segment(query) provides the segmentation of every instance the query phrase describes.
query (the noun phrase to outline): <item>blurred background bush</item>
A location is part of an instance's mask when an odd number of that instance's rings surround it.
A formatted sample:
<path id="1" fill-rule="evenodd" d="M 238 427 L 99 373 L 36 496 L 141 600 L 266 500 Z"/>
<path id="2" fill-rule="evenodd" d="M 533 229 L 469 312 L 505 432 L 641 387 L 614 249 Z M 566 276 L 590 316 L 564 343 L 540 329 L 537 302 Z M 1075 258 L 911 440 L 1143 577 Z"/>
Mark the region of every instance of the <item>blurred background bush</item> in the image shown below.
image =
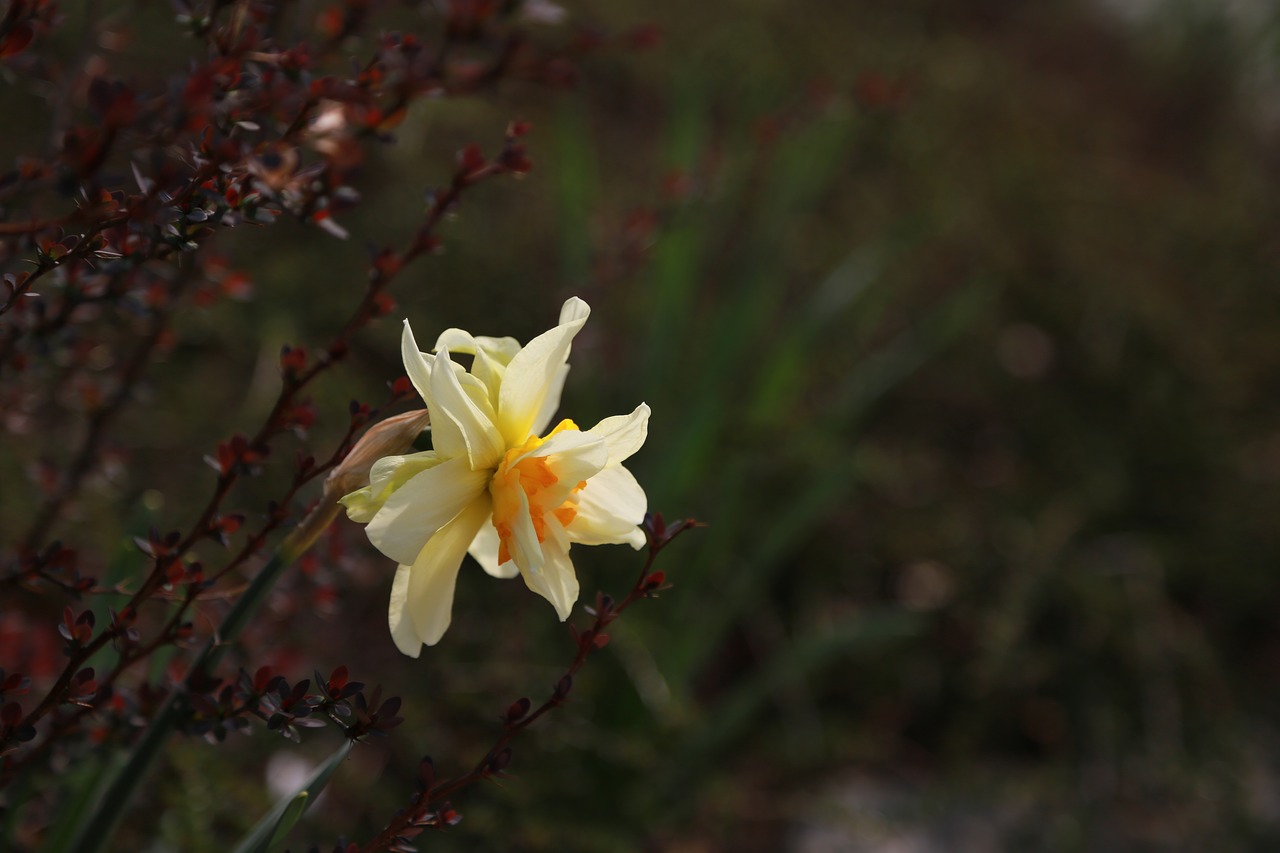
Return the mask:
<path id="1" fill-rule="evenodd" d="M 445 250 L 397 283 L 397 314 L 365 331 L 352 358 L 317 391 L 317 445 L 342 431 L 349 398 L 376 399 L 399 373 L 399 315 L 427 342 L 448 325 L 525 340 L 552 323 L 562 298 L 580 294 L 595 312 L 576 348 L 563 411 L 583 424 L 647 401 L 654 413 L 649 443 L 631 463 L 656 510 L 710 521 L 663 558 L 674 589 L 618 622 L 611 646 L 583 673 L 573 702 L 518 741 L 512 779 L 456 802 L 466 819 L 423 850 L 1269 850 L 1280 844 L 1280 628 L 1274 615 L 1280 589 L 1280 329 L 1277 156 L 1280 28 L 1267 5 L 994 0 L 623 2 L 564 2 L 575 19 L 618 29 L 654 23 L 662 39 L 646 52 L 606 52 L 585 61 L 570 92 L 511 84 L 478 99 L 418 104 L 360 180 L 366 203 L 342 219 L 353 239 L 342 243 L 295 224 L 237 232 L 223 250 L 254 282 L 254 298 L 185 317 L 179 343 L 116 435 L 129 463 L 103 473 L 66 538 L 99 545 L 127 573 L 132 535 L 185 523 L 211 479 L 200 454 L 271 405 L 280 345 L 322 343 L 360 293 L 365 241 L 397 244 L 413 229 L 424 189 L 447 180 L 454 150 L 497 137 L 513 116 L 532 121 L 530 177 L 479 187 L 444 231 Z M 405 726 L 355 753 L 295 842 L 368 837 L 404 799 L 419 756 L 431 753 L 442 773 L 467 767 L 492 742 L 496 715 L 515 695 L 544 693 L 573 652 L 561 625 L 523 589 L 464 565 L 450 634 L 416 661 L 397 654 L 384 626 L 391 567 L 344 521 L 278 594 L 261 629 L 294 679 L 341 664 L 405 698 Z M 296 747 L 260 729 L 236 751 L 178 742 L 156 791 L 159 823 L 134 815 L 119 849 L 216 851 L 261 814 L 268 777 L 332 750 L 324 732 Z M 147 8 L 128 55 L 140 73 L 181 66 L 181 47 L 147 35 L 167 28 L 167 9 Z M 624 590 L 639 564 L 625 548 L 575 553 L 585 590 Z M 22 456 L 4 453 L 0 529 L 12 536 L 28 519 Z M 6 155 L 22 150 L 21 92 L 8 91 Z M 24 437 L 57 459 L 61 426 Z M 399 26 L 424 20 L 406 3 Z"/>

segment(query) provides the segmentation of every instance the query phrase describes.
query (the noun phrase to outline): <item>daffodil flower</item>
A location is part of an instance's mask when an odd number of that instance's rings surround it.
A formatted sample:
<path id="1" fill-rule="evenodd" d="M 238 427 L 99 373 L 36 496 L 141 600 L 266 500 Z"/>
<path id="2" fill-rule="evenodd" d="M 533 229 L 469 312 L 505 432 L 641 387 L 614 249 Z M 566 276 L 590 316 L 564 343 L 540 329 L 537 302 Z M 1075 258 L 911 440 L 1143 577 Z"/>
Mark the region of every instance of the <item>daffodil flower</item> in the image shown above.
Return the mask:
<path id="1" fill-rule="evenodd" d="M 515 339 L 474 336 L 460 329 L 448 329 L 437 339 L 434 356 L 420 351 L 407 320 L 401 342 L 405 370 L 430 411 L 432 450 L 380 459 L 370 469 L 369 485 L 341 498 L 350 518 L 366 524 L 368 538 L 381 552 L 399 563 L 391 591 L 389 621 L 393 640 L 401 651 L 416 658 L 423 644 L 435 645 L 450 624 L 456 577 L 464 555 L 470 553 L 488 574 L 501 578 L 522 577 L 528 588 L 550 601 L 562 621 L 567 618 L 580 590 L 569 554 L 570 544 L 628 543 L 638 550 L 646 540 L 638 526 L 646 510 L 646 494 L 622 463 L 644 444 L 650 410 L 644 403 L 628 415 L 611 417 L 584 431 L 567 418 L 546 431 L 560 401 L 571 343 L 590 315 L 587 304 L 575 296 L 564 303 L 558 325 L 521 347 Z M 473 356 L 470 372 L 451 360 L 454 353 Z"/>

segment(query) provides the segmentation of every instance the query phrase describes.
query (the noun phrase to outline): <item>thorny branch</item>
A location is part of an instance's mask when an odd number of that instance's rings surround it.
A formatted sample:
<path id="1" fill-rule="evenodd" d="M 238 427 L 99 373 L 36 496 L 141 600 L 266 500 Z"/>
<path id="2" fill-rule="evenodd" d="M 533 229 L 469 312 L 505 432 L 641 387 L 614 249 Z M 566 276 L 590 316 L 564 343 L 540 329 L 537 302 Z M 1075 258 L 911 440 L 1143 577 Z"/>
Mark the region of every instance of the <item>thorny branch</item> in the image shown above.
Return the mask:
<path id="1" fill-rule="evenodd" d="M 60 677 L 39 703 L 22 718 L 21 726 L 33 726 L 61 702 L 74 676 L 94 654 L 128 630 L 143 602 L 155 596 L 160 587 L 174 582 L 170 569 L 179 566 L 197 542 L 210 534 L 212 523 L 235 485 L 248 469 L 248 464 L 267 455 L 271 439 L 287 428 L 287 414 L 297 403 L 300 392 L 347 354 L 353 333 L 391 308 L 384 292 L 408 264 L 439 244 L 434 232 L 443 216 L 457 204 L 466 189 L 489 177 L 528 168 L 520 138 L 528 128 L 513 125 L 500 156 L 490 163 L 464 152 L 450 186 L 436 198 L 408 245 L 398 253 L 386 249 L 374 259 L 365 293 L 345 323 L 326 348 L 323 356 L 301 371 L 285 371 L 281 390 L 269 414 L 252 438 L 237 443 L 239 456 L 223 465 L 210 498 L 189 531 L 174 543 L 152 543 L 154 562 L 151 571 L 121 609 L 119 617 L 90 640 L 73 649 Z M 219 577 L 251 555 L 265 540 L 265 535 L 251 540 Z M 301 481 L 295 481 L 287 497 L 290 501 L 303 485 L 328 469 L 322 466 L 310 469 Z M 342 460 L 337 454 L 326 465 L 331 468 Z M 272 519 L 271 529 L 280 525 L 285 517 Z M 342 456 L 349 447 L 349 441 L 344 441 L 340 449 Z M 179 607 L 179 618 L 189 601 Z M 9 745 L 0 738 L 0 750 Z M 41 526 L 52 524 L 52 517 Z"/>
<path id="2" fill-rule="evenodd" d="M 406 849 L 409 840 L 429 828 L 438 828 L 456 823 L 458 818 L 448 799 L 479 781 L 500 777 L 511 760 L 510 743 L 522 732 L 542 717 L 566 702 L 573 688 L 574 678 L 592 654 L 606 646 L 610 638 L 605 629 L 636 601 L 653 597 L 667 587 L 664 572 L 652 570 L 658 554 L 680 534 L 701 524 L 693 519 L 684 519 L 668 525 L 659 512 L 646 516 L 643 526 L 648 540 L 648 553 L 636 579 L 624 599 L 616 601 L 604 593 L 597 593 L 594 606 L 586 609 L 593 619 L 589 627 L 579 630 L 570 625 L 576 647 L 576 654 L 546 700 L 532 710 L 530 701 L 523 697 L 511 705 L 503 716 L 503 730 L 493 745 L 468 773 L 436 782 L 434 766 L 430 758 L 424 758 L 419 767 L 418 788 L 407 807 L 399 812 L 377 836 L 358 849 L 358 853 L 377 853 L 381 851 Z M 356 845 L 347 848 L 355 853 Z"/>

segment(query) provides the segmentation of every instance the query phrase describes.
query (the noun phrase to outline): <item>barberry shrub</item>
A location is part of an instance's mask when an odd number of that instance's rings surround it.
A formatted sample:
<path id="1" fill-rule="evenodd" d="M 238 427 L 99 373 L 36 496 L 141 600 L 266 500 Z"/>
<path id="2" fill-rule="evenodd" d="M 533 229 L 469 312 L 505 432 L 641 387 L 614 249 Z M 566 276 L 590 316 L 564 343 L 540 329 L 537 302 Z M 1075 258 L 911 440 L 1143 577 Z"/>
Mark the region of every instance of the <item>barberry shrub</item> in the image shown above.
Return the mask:
<path id="1" fill-rule="evenodd" d="M 9 0 L 0 19 L 0 66 L 7 127 L 0 147 L 8 168 L 0 176 L 0 408 L 8 451 L 0 459 L 5 485 L 0 527 L 0 847 L 17 850 L 97 850 L 111 847 L 123 822 L 138 843 L 159 825 L 148 818 L 176 796 L 149 772 L 183 736 L 222 745 L 234 733 L 301 741 L 307 729 L 330 727 L 329 756 L 241 837 L 239 850 L 279 849 L 289 831 L 359 742 L 393 732 L 405 719 L 401 700 L 341 665 L 310 663 L 306 636 L 282 642 L 291 616 L 307 608 L 342 610 L 334 588 L 347 540 L 330 530 L 340 495 L 361 485 L 352 450 L 416 396 L 408 377 L 391 374 L 385 391 L 336 407 L 326 386 L 368 328 L 391 335 L 396 286 L 448 246 L 444 227 L 478 185 L 528 174 L 530 126 L 515 109 L 503 129 L 459 149 L 415 218 L 388 229 L 404 238 L 353 232 L 348 215 L 361 204 L 361 182 L 411 114 L 503 89 L 519 94 L 567 87 L 596 50 L 649 44 L 649 30 L 613 35 L 576 27 L 557 6 L 538 0 L 447 0 L 415 10 L 373 0 L 340 0 L 324 5 L 272 0 L 176 0 L 164 15 L 146 4 Z M 627 607 L 666 588 L 653 558 L 693 522 L 667 523 L 654 513 L 642 525 L 648 542 L 625 595 L 596 595 L 586 625 L 573 629 L 573 654 L 543 698 L 519 698 L 498 716 L 492 743 L 468 770 L 446 771 L 424 757 L 399 806 L 384 807 L 381 831 L 337 850 L 405 850 L 422 831 L 459 822 L 458 794 L 475 782 L 505 775 L 516 735 L 567 700 L 580 667 L 610 639 L 606 629 Z M 243 235 L 280 227 L 302 228 L 363 258 L 364 276 L 314 283 L 315 304 L 338 305 L 339 321 L 317 320 L 310 303 L 289 305 L 295 335 L 261 371 L 228 382 L 262 403 L 237 407 L 209 386 L 200 343 L 222 333 L 220 305 L 279 301 L 255 279 Z M 208 809 L 230 799 L 205 793 Z"/>

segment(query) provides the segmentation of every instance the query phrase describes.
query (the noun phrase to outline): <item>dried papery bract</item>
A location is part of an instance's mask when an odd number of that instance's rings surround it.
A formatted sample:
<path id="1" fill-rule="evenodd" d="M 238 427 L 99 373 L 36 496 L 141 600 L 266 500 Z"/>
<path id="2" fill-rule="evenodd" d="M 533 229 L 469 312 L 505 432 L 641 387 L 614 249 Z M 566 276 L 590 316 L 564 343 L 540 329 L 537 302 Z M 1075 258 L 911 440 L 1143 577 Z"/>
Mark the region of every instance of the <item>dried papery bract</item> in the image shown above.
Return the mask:
<path id="1" fill-rule="evenodd" d="M 430 425 L 430 413 L 424 408 L 388 418 L 369 428 L 341 462 L 331 470 L 324 482 L 323 491 L 318 503 L 286 540 L 285 547 L 298 554 L 307 550 L 341 512 L 340 499 L 347 494 L 368 486 L 370 469 L 379 459 L 403 453 L 411 448 L 417 439 Z"/>

